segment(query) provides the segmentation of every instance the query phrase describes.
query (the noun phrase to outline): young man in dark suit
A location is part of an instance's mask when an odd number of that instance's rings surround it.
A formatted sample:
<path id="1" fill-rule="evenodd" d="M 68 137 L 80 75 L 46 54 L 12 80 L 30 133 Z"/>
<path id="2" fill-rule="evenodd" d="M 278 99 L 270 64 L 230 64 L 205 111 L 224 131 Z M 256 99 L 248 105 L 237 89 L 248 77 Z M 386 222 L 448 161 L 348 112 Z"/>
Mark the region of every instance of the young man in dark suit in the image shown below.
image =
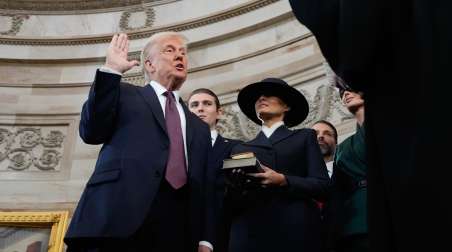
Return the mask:
<path id="1" fill-rule="evenodd" d="M 230 211 L 224 202 L 225 190 L 225 180 L 224 175 L 221 169 L 223 164 L 224 159 L 230 158 L 230 155 L 232 147 L 241 142 L 239 141 L 222 137 L 216 130 L 216 126 L 223 112 L 221 105 L 217 96 L 211 89 L 201 88 L 193 91 L 190 95 L 188 100 L 188 104 L 190 111 L 197 115 L 201 119 L 208 124 L 211 132 L 212 151 L 209 156 L 208 175 L 208 179 L 214 181 L 215 189 L 215 194 L 214 198 L 215 204 L 215 214 L 210 221 L 216 223 L 216 227 L 214 231 L 215 237 L 215 251 L 222 252 L 228 251 L 229 234 L 230 228 Z"/>
<path id="2" fill-rule="evenodd" d="M 187 57 L 186 38 L 176 32 L 166 32 L 153 35 L 142 51 L 141 62 L 147 85 L 141 87 L 121 82 L 121 75 L 139 62 L 127 60 L 129 42 L 126 34 L 115 35 L 108 48 L 105 65 L 98 70 L 87 100 L 83 106 L 80 124 L 80 136 L 87 144 L 103 144 L 94 171 L 82 195 L 73 217 L 65 238 L 69 251 L 143 251 L 158 252 L 163 251 L 186 252 L 209 250 L 209 241 L 202 241 L 205 224 L 206 205 L 204 193 L 210 188 L 206 186 L 206 171 L 208 154 L 211 148 L 209 129 L 202 121 L 190 112 L 179 97 L 178 91 L 187 77 Z"/>

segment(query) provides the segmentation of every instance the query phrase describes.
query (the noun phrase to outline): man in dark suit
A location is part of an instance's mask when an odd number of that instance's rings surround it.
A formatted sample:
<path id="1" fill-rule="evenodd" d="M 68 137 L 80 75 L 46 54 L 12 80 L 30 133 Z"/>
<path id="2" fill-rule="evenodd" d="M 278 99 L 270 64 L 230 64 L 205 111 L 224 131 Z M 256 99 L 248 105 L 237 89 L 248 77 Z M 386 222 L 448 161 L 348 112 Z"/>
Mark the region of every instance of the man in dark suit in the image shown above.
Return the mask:
<path id="1" fill-rule="evenodd" d="M 366 147 L 369 168 L 368 173 L 369 236 L 371 251 L 440 251 L 444 247 L 449 247 L 449 236 L 441 230 L 448 230 L 452 224 L 452 210 L 448 201 L 444 199 L 444 192 L 448 191 L 450 163 L 447 157 L 450 152 L 451 130 L 438 131 L 438 124 L 430 121 L 450 114 L 450 92 L 444 92 L 444 85 L 450 82 L 450 70 L 452 63 L 452 2 L 447 0 L 429 1 L 420 0 L 406 1 L 319 0 L 289 0 L 297 18 L 312 31 L 316 37 L 323 54 L 337 75 L 354 90 L 364 92 L 366 115 L 365 125 Z"/>
<path id="2" fill-rule="evenodd" d="M 187 57 L 186 38 L 176 32 L 166 32 L 153 35 L 142 51 L 141 58 L 147 84 L 143 87 L 135 86 L 121 81 L 121 75 L 139 62 L 127 60 L 128 46 L 129 42 L 125 34 L 115 35 L 108 48 L 105 65 L 97 71 L 95 79 L 81 113 L 80 136 L 87 144 L 103 144 L 93 174 L 89 180 L 76 209 L 65 238 L 69 251 L 168 251 L 177 252 L 196 251 L 199 243 L 200 250 L 208 250 L 207 246 L 213 246 L 207 241 L 203 241 L 206 209 L 205 190 L 210 189 L 206 185 L 206 171 L 208 154 L 211 148 L 209 130 L 207 125 L 189 111 L 179 97 L 178 91 L 186 79 L 187 73 Z"/>
<path id="3" fill-rule="evenodd" d="M 215 201 L 214 212 L 214 216 L 208 217 L 212 220 L 208 221 L 216 224 L 215 230 L 211 231 L 215 236 L 215 251 L 220 252 L 224 252 L 228 251 L 227 244 L 228 246 L 230 227 L 230 211 L 224 201 L 225 191 L 225 180 L 224 175 L 221 169 L 223 164 L 224 159 L 230 158 L 231 149 L 241 141 L 239 141 L 222 137 L 216 130 L 216 126 L 223 112 L 220 102 L 216 94 L 209 89 L 201 88 L 193 91 L 190 95 L 188 100 L 188 104 L 190 111 L 197 115 L 201 119 L 208 124 L 211 132 L 212 151 L 209 155 L 208 176 L 208 180 L 212 180 L 215 187 L 214 203 Z"/>

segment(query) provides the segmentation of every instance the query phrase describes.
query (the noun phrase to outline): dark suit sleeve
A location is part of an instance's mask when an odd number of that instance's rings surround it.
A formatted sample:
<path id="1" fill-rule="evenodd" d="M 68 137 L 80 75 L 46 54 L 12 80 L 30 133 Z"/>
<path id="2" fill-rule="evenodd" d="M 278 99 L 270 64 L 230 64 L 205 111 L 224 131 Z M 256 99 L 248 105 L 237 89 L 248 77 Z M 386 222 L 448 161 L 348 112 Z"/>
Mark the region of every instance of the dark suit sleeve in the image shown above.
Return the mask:
<path id="1" fill-rule="evenodd" d="M 322 157 L 314 131 L 310 129 L 304 129 L 305 133 L 304 153 L 306 162 L 305 164 L 297 164 L 299 165 L 303 165 L 307 171 L 306 176 L 302 177 L 301 176 L 285 175 L 288 183 L 288 193 L 295 195 L 302 195 L 317 199 L 323 199 L 328 196 L 331 185 L 326 166 Z"/>
<path id="2" fill-rule="evenodd" d="M 79 130 L 80 136 L 86 144 L 101 144 L 107 141 L 112 135 L 114 128 L 114 123 L 117 112 L 117 108 L 119 99 L 119 93 L 121 76 L 115 74 L 105 73 L 98 70 L 96 73 L 95 80 L 90 89 L 88 99 L 83 105 Z"/>
<path id="3" fill-rule="evenodd" d="M 215 187 L 216 173 L 217 167 L 215 167 L 215 162 L 211 161 L 212 155 L 212 148 L 209 148 L 209 152 L 207 165 L 206 172 L 206 181 L 205 194 L 206 200 L 205 205 L 206 203 L 205 209 L 206 213 L 205 214 L 205 224 L 204 235 L 202 240 L 210 242 L 215 248 L 216 242 L 216 227 L 218 224 L 217 213 L 218 209 L 216 209 L 215 204 Z"/>

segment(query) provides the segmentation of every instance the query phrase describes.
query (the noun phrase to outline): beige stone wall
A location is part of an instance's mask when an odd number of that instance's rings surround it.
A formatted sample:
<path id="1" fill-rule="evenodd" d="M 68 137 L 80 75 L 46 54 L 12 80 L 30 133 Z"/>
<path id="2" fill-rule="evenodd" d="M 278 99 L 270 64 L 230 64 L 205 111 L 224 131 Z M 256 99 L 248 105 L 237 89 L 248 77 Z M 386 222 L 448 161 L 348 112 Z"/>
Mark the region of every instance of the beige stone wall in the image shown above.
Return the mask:
<path id="1" fill-rule="evenodd" d="M 130 57 L 136 59 L 148 36 L 155 32 L 163 30 L 177 30 L 189 37 L 189 76 L 181 91 L 184 98 L 195 88 L 204 87 L 210 88 L 219 94 L 221 102 L 225 105 L 226 113 L 218 128 L 225 136 L 243 139 L 251 139 L 259 129 L 242 115 L 236 103 L 237 92 L 244 86 L 270 76 L 282 78 L 305 94 L 310 104 L 310 113 L 307 119 L 300 127 L 308 127 L 317 119 L 328 119 L 338 126 L 341 140 L 354 131 L 354 121 L 342 106 L 335 89 L 329 83 L 330 76 L 313 35 L 293 17 L 288 2 L 275 0 L 225 1 L 180 0 L 176 1 L 146 1 L 145 5 L 119 7 L 112 9 L 85 10 L 79 15 L 73 12 L 49 11 L 39 10 L 28 13 L 0 10 L 0 20 L 4 21 L 0 27 L 0 210 L 44 209 L 48 210 L 73 209 L 94 167 L 100 146 L 85 145 L 78 136 L 79 113 L 85 100 L 96 69 L 103 64 L 107 46 L 112 33 L 126 31 L 132 39 Z M 138 85 L 144 85 L 139 66 L 129 72 L 124 78 Z M 155 21 L 146 23 L 147 15 L 144 7 L 152 9 Z M 129 16 L 124 22 L 124 15 Z"/>

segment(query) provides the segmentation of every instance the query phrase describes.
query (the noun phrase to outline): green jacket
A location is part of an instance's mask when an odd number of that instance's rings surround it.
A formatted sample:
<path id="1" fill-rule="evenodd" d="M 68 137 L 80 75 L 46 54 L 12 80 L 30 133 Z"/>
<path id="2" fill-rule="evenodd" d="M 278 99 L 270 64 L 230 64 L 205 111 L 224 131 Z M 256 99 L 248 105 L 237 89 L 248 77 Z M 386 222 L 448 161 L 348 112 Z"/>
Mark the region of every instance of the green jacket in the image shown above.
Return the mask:
<path id="1" fill-rule="evenodd" d="M 338 230 L 341 236 L 345 236 L 355 234 L 367 233 L 368 229 L 367 220 L 367 186 L 357 186 L 358 182 L 367 182 L 367 168 L 365 149 L 365 133 L 364 128 L 358 125 L 356 133 L 346 139 L 337 147 L 335 157 L 335 164 L 334 173 L 337 173 L 335 184 L 340 185 L 336 187 L 337 192 L 335 194 L 341 208 L 339 217 L 341 221 L 342 228 Z"/>

